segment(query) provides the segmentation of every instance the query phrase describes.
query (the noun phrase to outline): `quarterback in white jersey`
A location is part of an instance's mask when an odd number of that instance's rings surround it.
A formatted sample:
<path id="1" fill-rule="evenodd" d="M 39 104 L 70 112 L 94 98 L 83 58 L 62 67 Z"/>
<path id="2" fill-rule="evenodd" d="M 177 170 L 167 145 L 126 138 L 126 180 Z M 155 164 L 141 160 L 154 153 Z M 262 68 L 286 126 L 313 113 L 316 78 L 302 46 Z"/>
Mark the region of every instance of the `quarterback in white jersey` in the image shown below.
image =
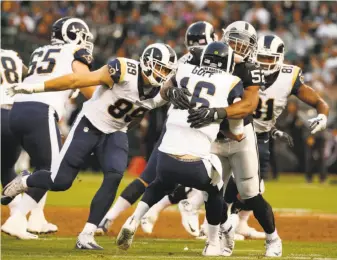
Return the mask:
<path id="1" fill-rule="evenodd" d="M 189 114 L 188 110 L 180 110 L 174 109 L 169 113 L 166 125 L 167 129 L 159 147 L 156 179 L 147 188 L 133 215 L 124 224 L 117 238 L 117 246 L 126 251 L 130 246 L 141 219 L 145 215 L 149 208 L 164 196 L 166 192 L 172 190 L 177 183 L 202 190 L 206 192 L 206 213 L 209 224 L 210 236 L 203 253 L 205 255 L 220 255 L 220 249 L 218 233 L 223 201 L 222 190 L 221 166 L 218 158 L 210 153 L 211 144 L 215 139 L 219 130 L 222 117 L 224 113 L 223 107 L 226 107 L 243 94 L 243 86 L 241 81 L 238 77 L 231 75 L 234 67 L 234 54 L 232 49 L 226 44 L 219 42 L 213 42 L 205 47 L 201 59 L 200 67 L 188 64 L 184 64 L 179 66 L 175 79 L 179 87 L 186 89 L 193 94 L 190 101 L 192 106 L 203 107 L 208 107 L 218 120 L 212 121 L 210 125 L 199 129 L 191 128 L 187 120 Z M 231 124 L 231 130 L 239 136 L 243 128 L 243 120 Z M 212 167 L 217 169 L 212 171 Z"/>
<path id="2" fill-rule="evenodd" d="M 14 98 L 14 103 L 10 113 L 10 127 L 12 132 L 24 149 L 29 155 L 33 164 L 37 170 L 51 170 L 52 164 L 56 162 L 61 145 L 60 133 L 57 124 L 64 111 L 64 105 L 69 96 L 70 91 L 47 93 L 35 93 L 31 95 L 22 94 L 18 95 Z M 88 72 L 93 60 L 91 55 L 93 45 L 87 40 L 92 36 L 87 25 L 83 20 L 69 17 L 58 19 L 52 26 L 51 44 L 36 49 L 32 54 L 30 59 L 28 72 L 22 84 L 38 85 L 38 82 L 53 78 L 70 73 L 74 71 Z M 32 209 L 28 224 L 28 231 L 39 233 L 53 232 L 57 232 L 57 227 L 47 222 L 43 213 L 32 210 L 35 208 L 43 208 L 46 200 L 46 190 L 31 188 L 25 193 L 16 213 L 11 216 L 3 226 L 11 235 L 18 235 L 26 231 L 27 227 L 26 214 Z M 89 97 L 95 88 L 90 88 L 85 90 L 84 94 L 88 94 Z"/>
<path id="3" fill-rule="evenodd" d="M 145 49 L 139 62 L 134 60 L 123 58 L 116 58 L 98 70 L 85 74 L 75 73 L 37 84 L 23 84 L 16 87 L 13 91 L 28 93 L 86 87 L 92 85 L 101 84 L 95 92 L 93 97 L 85 103 L 70 132 L 61 151 L 57 162 L 53 166 L 50 172 L 44 171 L 38 171 L 28 177 L 18 177 L 16 182 L 23 185 L 16 186 L 14 180 L 12 186 L 2 193 L 8 196 L 12 196 L 28 187 L 37 187 L 55 191 L 63 191 L 69 189 L 81 168 L 82 164 L 90 154 L 94 152 L 99 161 L 104 174 L 103 183 L 93 199 L 88 220 L 76 243 L 77 249 L 103 249 L 94 241 L 94 232 L 114 200 L 117 189 L 127 165 L 128 153 L 128 141 L 126 133 L 128 125 L 134 120 L 140 120 L 146 111 L 153 109 L 169 101 L 178 106 L 189 107 L 189 103 L 187 98 L 180 89 L 161 86 L 168 81 L 175 72 L 177 65 L 177 58 L 175 52 L 170 46 L 163 44 L 152 44 Z"/>

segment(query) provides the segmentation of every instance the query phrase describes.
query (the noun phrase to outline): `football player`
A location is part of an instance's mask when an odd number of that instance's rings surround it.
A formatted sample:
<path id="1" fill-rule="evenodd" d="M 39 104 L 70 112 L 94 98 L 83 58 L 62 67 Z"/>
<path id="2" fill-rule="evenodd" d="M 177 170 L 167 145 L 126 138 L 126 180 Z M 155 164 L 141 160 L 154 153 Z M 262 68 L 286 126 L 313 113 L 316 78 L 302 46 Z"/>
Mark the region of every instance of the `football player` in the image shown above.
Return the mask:
<path id="1" fill-rule="evenodd" d="M 10 128 L 13 134 L 23 148 L 29 155 L 33 164 L 37 170 L 44 170 L 49 171 L 59 155 L 60 145 L 60 135 L 57 123 L 62 116 L 64 111 L 64 105 L 69 96 L 70 91 L 65 91 L 54 93 L 35 93 L 31 95 L 17 95 L 14 99 L 14 103 L 9 117 Z M 92 36 L 86 23 L 81 19 L 69 17 L 58 19 L 52 26 L 51 44 L 38 48 L 32 53 L 27 74 L 23 82 L 25 84 L 33 84 L 73 72 L 89 72 L 89 68 L 92 63 L 92 55 L 93 45 L 89 40 Z M 39 205 L 43 208 L 46 200 L 46 189 L 31 188 L 26 191 L 14 214 L 12 214 L 2 226 L 2 231 L 19 237 L 26 232 L 27 226 L 26 214 L 30 211 L 32 211 L 29 220 L 28 231 L 43 233 L 56 232 L 58 227 L 47 222 L 42 210 L 32 210 Z M 84 93 L 90 96 L 94 89 L 83 89 Z"/>
<path id="2" fill-rule="evenodd" d="M 245 117 L 245 125 L 244 129 L 245 139 L 240 142 L 235 141 L 228 138 L 228 123 L 225 119 L 221 125 L 220 137 L 212 144 L 212 152 L 219 156 L 223 167 L 223 179 L 226 187 L 232 173 L 234 174 L 238 190 L 241 198 L 245 203 L 254 213 L 254 215 L 266 233 L 266 256 L 282 256 L 282 244 L 275 227 L 274 216 L 272 209 L 268 202 L 263 198 L 260 191 L 259 164 L 256 143 L 256 138 L 252 121 L 252 116 Z M 263 80 L 263 75 L 256 65 L 247 60 L 254 55 L 257 47 L 257 39 L 256 32 L 253 26 L 240 20 L 229 25 L 224 32 L 222 40 L 230 45 L 238 55 L 242 56 L 242 62 L 236 64 L 236 68 L 240 74 L 240 78 L 250 80 L 250 85 L 245 88 L 244 97 L 250 95 L 249 102 L 246 103 L 250 107 L 249 114 L 252 114 L 258 105 L 259 95 L 259 89 Z M 230 216 L 227 222 L 227 204 L 224 202 L 224 212 L 221 229 L 221 233 L 223 252 L 223 256 L 230 256 L 234 248 L 234 236 L 238 218 L 236 214 Z M 189 121 L 192 127 L 201 127 L 208 124 L 214 120 L 214 111 L 207 108 L 201 108 L 193 111 L 189 116 Z M 235 108 L 239 102 L 233 105 L 236 115 L 240 115 L 242 110 Z"/>
<path id="3" fill-rule="evenodd" d="M 216 120 L 211 124 L 200 129 L 192 128 L 187 121 L 188 111 L 173 109 L 169 112 L 166 124 L 166 130 L 159 148 L 157 160 L 157 177 L 147 188 L 133 215 L 127 219 L 118 235 L 116 243 L 120 249 L 126 250 L 131 246 L 133 238 L 141 219 L 152 205 L 159 201 L 166 193 L 174 188 L 177 183 L 206 192 L 206 211 L 209 233 L 208 240 L 202 254 L 208 256 L 217 256 L 221 253 L 220 248 L 219 233 L 223 201 L 221 171 L 221 164 L 218 157 L 210 153 L 212 143 L 216 138 L 222 120 L 226 114 L 225 110 L 217 107 L 226 107 L 242 97 L 243 89 L 241 80 L 237 77 L 232 75 L 234 68 L 234 52 L 227 44 L 215 41 L 205 47 L 202 53 L 200 67 L 186 63 L 179 67 L 175 79 L 179 87 L 188 89 L 193 94 L 190 101 L 192 105 L 208 108 L 215 113 Z M 243 120 L 229 121 L 229 126 L 234 138 L 242 139 Z M 213 166 L 216 170 L 212 171 Z"/>
<path id="4" fill-rule="evenodd" d="M 277 119 L 287 105 L 287 100 L 290 95 L 294 95 L 300 100 L 316 109 L 317 113 L 317 117 L 309 120 L 312 135 L 326 128 L 327 118 L 329 111 L 329 107 L 325 101 L 320 97 L 318 93 L 304 83 L 303 79 L 302 70 L 296 66 L 284 64 L 284 60 L 285 46 L 283 41 L 277 35 L 267 35 L 259 38 L 256 60 L 260 67 L 264 71 L 265 79 L 263 86 L 259 91 L 259 104 L 254 114 L 254 127 L 256 133 L 259 153 L 260 171 L 266 174 L 268 167 L 270 154 L 269 149 L 269 138 L 277 135 L 291 143 L 291 138 L 287 134 L 277 130 L 274 126 Z M 229 192 L 225 197 L 226 202 L 234 202 L 231 209 L 232 212 L 237 212 L 239 208 L 244 208 L 247 206 L 236 199 L 238 193 L 235 181 L 230 180 L 227 189 Z"/>
<path id="5" fill-rule="evenodd" d="M 17 176 L 14 168 L 15 164 L 19 157 L 21 149 L 20 145 L 10 130 L 9 123 L 9 116 L 14 100 L 15 99 L 6 94 L 6 89 L 10 84 L 19 83 L 27 74 L 28 69 L 23 63 L 23 62 L 16 51 L 0 49 L 0 58 L 1 100 L 1 150 L 3 151 L 1 154 L 1 185 L 4 187 Z M 21 200 L 21 195 L 18 195 L 15 199 L 11 198 L 7 198 L 1 199 L 1 205 L 9 205 L 10 215 L 13 214 L 15 208 Z M 19 234 L 20 238 L 35 236 L 25 231 Z"/>
<path id="6" fill-rule="evenodd" d="M 94 85 L 99 85 L 92 98 L 85 103 L 70 132 L 60 153 L 60 157 L 50 171 L 38 171 L 30 176 L 19 176 L 3 190 L 4 195 L 13 196 L 30 187 L 37 187 L 55 191 L 63 191 L 70 188 L 79 171 L 81 166 L 90 154 L 94 152 L 98 159 L 104 174 L 103 182 L 91 203 L 89 218 L 77 240 L 76 248 L 83 249 L 103 249 L 95 241 L 94 236 L 97 226 L 103 218 L 114 200 L 117 189 L 127 165 L 128 151 L 128 141 L 126 132 L 129 124 L 134 120 L 140 120 L 148 110 L 153 109 L 170 101 L 177 106 L 185 109 L 190 107 L 187 97 L 183 95 L 184 91 L 176 88 L 161 87 L 175 72 L 177 65 L 177 58 L 174 50 L 168 45 L 157 43 L 148 46 L 144 51 L 139 61 L 125 58 L 116 58 L 98 70 L 88 73 L 75 73 L 40 83 L 18 85 L 13 91 L 27 93 L 68 89 L 74 89 Z"/>
<path id="7" fill-rule="evenodd" d="M 137 201 L 143 194 L 146 187 L 156 178 L 156 171 L 158 147 L 161 142 L 166 127 L 164 126 L 160 137 L 155 147 L 152 152 L 145 169 L 140 176 L 128 185 L 122 192 L 116 201 L 116 202 L 103 219 L 100 224 L 97 230 L 97 234 L 103 235 L 108 229 L 119 215 Z M 189 52 L 179 59 L 178 64 L 183 64 L 187 63 L 196 65 L 200 65 L 200 54 L 203 47 L 217 39 L 213 26 L 209 23 L 204 21 L 200 21 L 190 25 L 185 34 L 185 45 Z M 152 211 L 156 214 L 147 215 L 142 221 L 142 227 L 146 232 L 151 233 L 152 231 L 153 225 L 158 216 L 156 213 L 162 209 L 172 204 L 177 203 L 182 199 L 186 199 L 185 187 L 179 186 L 172 194 L 165 196 L 158 206 Z"/>

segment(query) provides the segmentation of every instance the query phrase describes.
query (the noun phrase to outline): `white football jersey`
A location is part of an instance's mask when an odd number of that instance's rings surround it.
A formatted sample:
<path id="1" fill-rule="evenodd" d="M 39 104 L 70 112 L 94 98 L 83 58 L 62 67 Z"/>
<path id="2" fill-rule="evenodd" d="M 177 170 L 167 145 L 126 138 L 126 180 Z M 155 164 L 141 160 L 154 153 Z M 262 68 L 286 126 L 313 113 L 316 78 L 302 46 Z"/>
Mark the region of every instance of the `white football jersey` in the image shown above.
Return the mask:
<path id="1" fill-rule="evenodd" d="M 38 48 L 32 53 L 29 66 L 28 75 L 23 82 L 28 84 L 34 83 L 43 82 L 54 78 L 73 73 L 72 64 L 74 60 L 78 60 L 89 66 L 93 60 L 91 55 L 87 51 L 87 50 L 77 45 L 69 44 L 60 45 L 48 45 Z M 20 94 L 16 95 L 14 101 L 17 102 L 39 102 L 44 103 L 54 108 L 60 119 L 65 111 L 65 103 L 73 90 L 65 90 L 65 91 L 24 94 Z"/>
<path id="2" fill-rule="evenodd" d="M 211 107 L 215 108 L 226 107 L 237 97 L 241 97 L 243 92 L 243 88 L 241 80 L 237 77 L 230 74 L 216 74 L 208 72 L 197 66 L 186 64 L 180 64 L 176 75 L 176 79 L 179 87 L 187 88 L 192 95 L 190 98 L 191 104 L 195 103 L 197 107 Z M 216 139 L 220 126 L 220 121 L 212 123 L 199 129 L 191 128 L 187 120 L 189 114 L 187 110 L 172 109 L 167 119 L 166 126 L 166 132 L 160 145 L 159 150 L 166 153 L 178 155 L 183 155 L 188 154 L 204 158 L 210 154 L 211 143 Z"/>
<path id="3" fill-rule="evenodd" d="M 22 71 L 23 63 L 21 59 L 19 57 L 17 52 L 10 50 L 8 50 L 0 49 L 0 72 L 1 84 L 0 88 L 1 94 L 1 104 L 13 104 L 14 100 L 14 97 L 11 97 L 6 94 L 6 88 L 10 85 L 16 83 L 20 83 L 22 80 Z"/>
<path id="4" fill-rule="evenodd" d="M 269 132 L 275 124 L 277 119 L 282 112 L 286 106 L 289 95 L 296 92 L 296 91 L 303 83 L 301 75 L 301 70 L 299 67 L 291 65 L 283 65 L 275 81 L 271 85 L 260 88 L 259 93 L 259 103 L 257 108 L 253 115 L 254 119 L 254 125 L 256 133 Z"/>
<path id="5" fill-rule="evenodd" d="M 117 131 L 127 132 L 127 127 L 132 120 L 142 118 L 147 111 L 153 109 L 166 103 L 167 102 L 160 97 L 160 87 L 144 87 L 143 80 L 141 74 L 141 69 L 138 61 L 125 58 L 116 58 L 108 63 L 108 67 L 110 75 L 114 81 L 114 85 L 111 89 L 106 86 L 99 86 L 91 99 L 84 103 L 83 108 L 83 113 L 95 127 L 104 133 L 111 133 Z M 148 93 L 143 92 L 147 89 Z"/>

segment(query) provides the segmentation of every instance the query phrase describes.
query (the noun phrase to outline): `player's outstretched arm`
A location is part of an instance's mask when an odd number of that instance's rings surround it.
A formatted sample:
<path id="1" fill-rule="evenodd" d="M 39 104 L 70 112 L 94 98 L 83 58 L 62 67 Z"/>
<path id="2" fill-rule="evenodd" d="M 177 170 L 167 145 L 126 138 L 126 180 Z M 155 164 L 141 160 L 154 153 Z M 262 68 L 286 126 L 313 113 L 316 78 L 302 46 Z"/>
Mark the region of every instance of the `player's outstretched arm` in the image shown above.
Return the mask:
<path id="1" fill-rule="evenodd" d="M 300 100 L 316 109 L 318 116 L 309 120 L 311 132 L 313 134 L 320 131 L 324 130 L 326 128 L 328 113 L 329 115 L 329 107 L 327 103 L 323 100 L 317 92 L 308 86 L 304 84 L 302 84 L 297 90 L 295 94 Z"/>
<path id="2" fill-rule="evenodd" d="M 99 85 L 106 85 L 112 87 L 114 83 L 110 76 L 107 66 L 106 65 L 95 71 L 91 72 L 78 72 L 69 74 L 46 81 L 41 83 L 37 83 L 31 84 L 23 83 L 9 87 L 6 92 L 11 96 L 12 96 L 18 93 L 22 93 L 27 94 L 43 92 L 56 91 L 61 91 L 69 89 L 75 89 L 82 88 Z"/>
<path id="3" fill-rule="evenodd" d="M 258 104 L 259 98 L 259 86 L 249 86 L 244 90 L 244 94 L 242 100 L 233 104 L 228 107 L 225 108 L 226 114 L 226 118 L 229 119 L 241 119 L 253 113 L 255 110 Z"/>

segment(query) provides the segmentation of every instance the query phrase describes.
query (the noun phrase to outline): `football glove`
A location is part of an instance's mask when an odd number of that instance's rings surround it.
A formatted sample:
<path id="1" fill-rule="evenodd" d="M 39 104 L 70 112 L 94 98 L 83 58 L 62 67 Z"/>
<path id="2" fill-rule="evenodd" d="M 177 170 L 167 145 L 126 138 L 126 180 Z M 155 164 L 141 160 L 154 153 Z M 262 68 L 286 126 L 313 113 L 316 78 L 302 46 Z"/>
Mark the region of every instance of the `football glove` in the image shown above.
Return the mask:
<path id="1" fill-rule="evenodd" d="M 320 131 L 322 131 L 326 129 L 327 122 L 327 118 L 326 115 L 322 114 L 320 114 L 315 118 L 309 119 L 308 121 L 310 124 L 311 134 L 314 134 Z"/>
<path id="2" fill-rule="evenodd" d="M 192 107 L 189 100 L 187 96 L 192 96 L 190 92 L 186 89 L 184 88 L 170 87 L 167 92 L 167 96 L 169 101 L 173 104 L 174 108 L 179 109 L 188 109 Z"/>
<path id="3" fill-rule="evenodd" d="M 195 109 L 191 109 L 189 110 L 189 114 L 187 122 L 191 123 L 190 127 L 195 128 L 200 128 L 205 126 L 208 125 L 216 120 L 226 118 L 226 110 L 222 108 L 207 108 L 201 107 L 203 108 Z"/>
<path id="4" fill-rule="evenodd" d="M 20 84 L 16 84 L 9 86 L 6 90 L 6 94 L 10 96 L 11 97 L 15 95 L 16 94 L 29 94 L 43 92 L 45 88 L 44 87 L 44 83 L 36 83 L 32 84 L 18 83 Z"/>
<path id="5" fill-rule="evenodd" d="M 279 130 L 275 128 L 271 131 L 271 136 L 274 140 L 276 139 L 280 139 L 280 140 L 288 143 L 289 147 L 294 147 L 294 144 L 293 139 L 290 135 L 285 132 Z"/>

